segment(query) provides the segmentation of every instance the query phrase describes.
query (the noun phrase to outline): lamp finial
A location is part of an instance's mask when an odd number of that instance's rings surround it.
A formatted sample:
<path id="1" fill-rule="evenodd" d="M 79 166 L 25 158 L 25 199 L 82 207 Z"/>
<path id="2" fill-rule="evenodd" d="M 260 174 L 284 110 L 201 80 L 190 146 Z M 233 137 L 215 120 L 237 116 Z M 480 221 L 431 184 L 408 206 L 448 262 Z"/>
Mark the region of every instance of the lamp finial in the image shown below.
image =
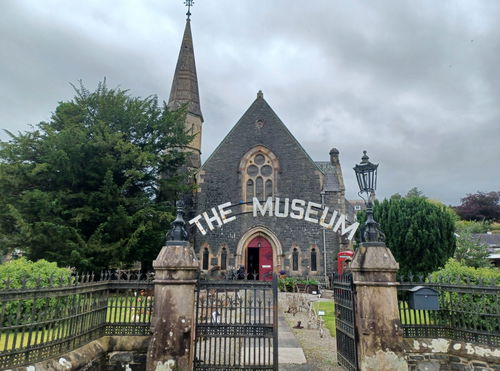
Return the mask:
<path id="1" fill-rule="evenodd" d="M 167 235 L 167 241 L 188 241 L 188 233 L 185 227 L 185 222 L 183 218 L 184 214 L 184 201 L 180 200 L 176 202 L 177 213 L 176 218 L 172 224 L 172 228 Z"/>

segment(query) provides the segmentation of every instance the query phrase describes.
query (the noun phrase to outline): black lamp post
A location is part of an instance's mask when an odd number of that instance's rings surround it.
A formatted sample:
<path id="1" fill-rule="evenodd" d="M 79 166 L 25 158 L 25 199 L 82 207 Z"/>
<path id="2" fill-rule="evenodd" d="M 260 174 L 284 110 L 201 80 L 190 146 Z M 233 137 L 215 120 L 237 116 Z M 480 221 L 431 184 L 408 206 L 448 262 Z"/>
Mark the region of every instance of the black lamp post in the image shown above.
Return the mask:
<path id="1" fill-rule="evenodd" d="M 374 164 L 369 161 L 369 157 L 367 155 L 367 151 L 363 151 L 362 160 L 360 164 L 355 165 L 354 169 L 360 190 L 358 194 L 365 202 L 366 205 L 367 219 L 363 228 L 362 235 L 362 242 L 378 242 L 380 239 L 381 233 L 378 228 L 378 224 L 373 217 L 373 213 L 372 202 L 375 194 L 377 179 L 377 172 L 378 164 Z M 362 196 L 366 193 L 366 198 Z"/>

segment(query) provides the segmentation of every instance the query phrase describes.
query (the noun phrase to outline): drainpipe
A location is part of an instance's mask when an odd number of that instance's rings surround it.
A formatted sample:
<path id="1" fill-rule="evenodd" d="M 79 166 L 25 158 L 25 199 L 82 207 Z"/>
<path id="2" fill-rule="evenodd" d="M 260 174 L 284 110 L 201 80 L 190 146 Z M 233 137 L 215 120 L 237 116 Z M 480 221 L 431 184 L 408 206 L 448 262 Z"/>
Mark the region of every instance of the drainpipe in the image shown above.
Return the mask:
<path id="1" fill-rule="evenodd" d="M 327 270 L 327 264 L 326 243 L 326 230 L 323 226 L 322 232 L 323 242 L 323 252 L 324 270 L 324 274 L 325 284 L 329 283 L 328 279 Z M 320 194 L 321 196 L 321 203 L 323 210 L 325 206 L 325 197 L 326 193 L 323 189 Z"/>

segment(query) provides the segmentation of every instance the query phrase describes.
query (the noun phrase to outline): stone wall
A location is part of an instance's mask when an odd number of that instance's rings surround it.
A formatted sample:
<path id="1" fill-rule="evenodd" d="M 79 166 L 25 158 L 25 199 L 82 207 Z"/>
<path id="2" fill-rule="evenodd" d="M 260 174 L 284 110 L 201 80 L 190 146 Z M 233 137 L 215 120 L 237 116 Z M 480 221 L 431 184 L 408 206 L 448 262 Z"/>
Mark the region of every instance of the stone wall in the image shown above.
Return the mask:
<path id="1" fill-rule="evenodd" d="M 409 371 L 473 371 L 500 370 L 500 349 L 487 346 L 455 341 L 444 339 L 421 339 L 405 338 L 404 343 L 407 356 Z"/>
<path id="2" fill-rule="evenodd" d="M 106 371 L 118 370 L 137 371 L 145 370 L 147 347 L 149 343 L 150 336 L 105 336 L 72 351 L 50 360 L 23 367 L 16 368 L 15 371 L 56 370 Z"/>

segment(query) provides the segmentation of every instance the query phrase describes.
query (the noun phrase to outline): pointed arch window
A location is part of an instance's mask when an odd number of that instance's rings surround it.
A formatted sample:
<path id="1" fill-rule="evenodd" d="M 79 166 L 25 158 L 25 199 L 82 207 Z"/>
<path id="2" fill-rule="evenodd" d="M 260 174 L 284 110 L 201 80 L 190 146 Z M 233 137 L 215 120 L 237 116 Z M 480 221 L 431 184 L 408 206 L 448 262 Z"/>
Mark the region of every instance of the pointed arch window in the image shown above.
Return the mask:
<path id="1" fill-rule="evenodd" d="M 277 158 L 270 150 L 262 146 L 258 146 L 253 148 L 244 155 L 240 163 L 240 169 L 242 176 L 242 199 L 247 202 L 251 202 L 254 196 L 261 200 L 273 197 L 276 191 L 276 176 L 279 167 Z"/>
<path id="2" fill-rule="evenodd" d="M 299 256 L 298 249 L 296 248 L 293 249 L 292 258 L 292 270 L 294 271 L 298 271 L 298 260 Z"/>
<path id="3" fill-rule="evenodd" d="M 263 198 L 272 197 L 273 195 L 273 181 L 269 179 L 267 179 L 265 185 L 265 197 Z"/>
<path id="4" fill-rule="evenodd" d="M 223 246 L 221 253 L 221 270 L 226 270 L 227 268 L 227 249 L 224 247 Z"/>
<path id="5" fill-rule="evenodd" d="M 311 251 L 311 271 L 317 271 L 317 253 L 316 248 L 312 248 Z"/>
<path id="6" fill-rule="evenodd" d="M 247 182 L 247 188 L 246 192 L 247 196 L 247 199 L 253 199 L 254 193 L 254 181 L 251 179 L 250 178 Z"/>
<path id="7" fill-rule="evenodd" d="M 263 200 L 264 198 L 263 181 L 262 177 L 258 176 L 256 180 L 255 192 L 255 196 L 260 200 Z"/>
<path id="8" fill-rule="evenodd" d="M 208 248 L 205 247 L 203 251 L 202 265 L 202 269 L 204 270 L 208 270 L 209 266 L 209 252 Z"/>

